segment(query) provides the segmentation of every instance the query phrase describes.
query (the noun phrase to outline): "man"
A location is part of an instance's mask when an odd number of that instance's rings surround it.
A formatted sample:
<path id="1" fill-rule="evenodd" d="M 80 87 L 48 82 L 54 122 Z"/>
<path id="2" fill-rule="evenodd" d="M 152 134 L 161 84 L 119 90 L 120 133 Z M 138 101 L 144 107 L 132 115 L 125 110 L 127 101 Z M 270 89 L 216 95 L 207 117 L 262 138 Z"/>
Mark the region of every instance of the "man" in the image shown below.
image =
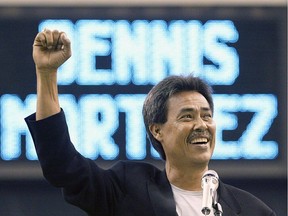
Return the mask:
<path id="1" fill-rule="evenodd" d="M 65 198 L 68 202 L 81 208 L 90 215 L 110 216 L 161 216 L 181 216 L 202 215 L 201 210 L 202 193 L 201 178 L 206 171 L 215 146 L 215 123 L 213 119 L 213 102 L 210 87 L 200 79 L 192 76 L 172 76 L 163 80 L 150 91 L 144 103 L 143 110 L 143 116 L 148 135 L 153 145 L 165 162 L 165 170 L 160 170 L 150 164 L 124 161 L 119 162 L 109 169 L 105 170 L 98 167 L 94 161 L 85 158 L 77 152 L 70 141 L 64 113 L 59 104 L 57 89 L 57 68 L 65 62 L 71 55 L 71 49 L 70 42 L 64 32 L 45 30 L 37 34 L 33 47 L 33 56 L 36 68 L 37 82 L 37 105 L 36 114 L 33 114 L 25 119 L 33 138 L 38 156 L 44 175 L 49 182 L 55 186 L 63 188 Z M 217 194 L 225 216 L 241 215 L 246 216 L 271 216 L 276 214 L 261 201 L 249 193 L 220 182 Z M 212 211 L 209 215 L 213 215 Z"/>

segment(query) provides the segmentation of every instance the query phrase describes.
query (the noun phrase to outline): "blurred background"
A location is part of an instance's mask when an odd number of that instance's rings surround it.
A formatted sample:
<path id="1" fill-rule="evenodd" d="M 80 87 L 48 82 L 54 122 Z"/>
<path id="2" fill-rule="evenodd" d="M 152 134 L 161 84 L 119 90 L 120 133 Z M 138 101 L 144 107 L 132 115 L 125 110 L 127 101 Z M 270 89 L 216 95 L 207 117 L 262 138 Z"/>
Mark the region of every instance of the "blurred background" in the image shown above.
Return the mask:
<path id="1" fill-rule="evenodd" d="M 204 0 L 147 0 L 143 1 L 113 0 L 84 0 L 80 1 L 52 0 L 46 2 L 38 0 L 0 0 L 0 172 L 0 215 L 11 216 L 86 215 L 79 209 L 66 203 L 63 199 L 61 189 L 52 187 L 43 177 L 28 130 L 23 119 L 35 111 L 36 101 L 36 80 L 32 54 L 32 44 L 37 33 L 45 28 L 56 29 L 66 32 L 72 43 L 73 55 L 59 70 L 58 80 L 61 105 L 66 114 L 72 141 L 81 154 L 92 159 L 103 168 L 107 168 L 118 160 L 146 161 L 162 168 L 163 163 L 146 138 L 141 112 L 142 105 L 146 94 L 153 85 L 168 75 L 193 73 L 205 79 L 214 88 L 215 117 L 217 125 L 217 144 L 210 167 L 216 170 L 222 181 L 248 191 L 257 196 L 267 204 L 280 216 L 287 216 L 287 2 L 283 0 Z"/>

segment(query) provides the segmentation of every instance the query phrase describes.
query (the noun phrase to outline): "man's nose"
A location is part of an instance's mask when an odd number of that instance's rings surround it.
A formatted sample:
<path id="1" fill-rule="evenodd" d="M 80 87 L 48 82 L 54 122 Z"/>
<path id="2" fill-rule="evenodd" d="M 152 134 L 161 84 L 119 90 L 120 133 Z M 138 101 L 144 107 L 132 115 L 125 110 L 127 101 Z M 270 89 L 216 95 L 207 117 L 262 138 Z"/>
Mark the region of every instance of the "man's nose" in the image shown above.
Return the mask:
<path id="1" fill-rule="evenodd" d="M 199 129 L 207 129 L 207 126 L 205 121 L 200 117 L 199 117 L 195 120 L 194 129 L 194 130 Z"/>

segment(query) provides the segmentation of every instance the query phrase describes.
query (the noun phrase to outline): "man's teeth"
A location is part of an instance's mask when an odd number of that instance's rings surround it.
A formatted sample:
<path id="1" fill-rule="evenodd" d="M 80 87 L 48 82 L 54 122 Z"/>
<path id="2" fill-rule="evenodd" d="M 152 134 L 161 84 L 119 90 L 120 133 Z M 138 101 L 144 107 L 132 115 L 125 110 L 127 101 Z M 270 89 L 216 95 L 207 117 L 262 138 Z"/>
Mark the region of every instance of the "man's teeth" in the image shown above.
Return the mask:
<path id="1" fill-rule="evenodd" d="M 191 143 L 194 144 L 205 144 L 209 141 L 208 140 L 207 138 L 195 138 L 197 139 L 193 139 Z"/>

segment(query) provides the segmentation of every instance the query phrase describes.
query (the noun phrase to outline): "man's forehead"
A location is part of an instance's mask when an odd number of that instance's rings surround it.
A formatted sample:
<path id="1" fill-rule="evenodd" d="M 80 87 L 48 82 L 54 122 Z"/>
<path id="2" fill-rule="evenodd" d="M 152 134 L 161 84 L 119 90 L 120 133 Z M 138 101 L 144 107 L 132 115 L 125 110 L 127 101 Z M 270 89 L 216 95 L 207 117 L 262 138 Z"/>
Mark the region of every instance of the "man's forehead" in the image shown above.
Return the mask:
<path id="1" fill-rule="evenodd" d="M 186 112 L 190 111 L 190 112 L 198 110 L 205 111 L 211 110 L 210 106 L 208 102 L 205 97 L 201 94 L 197 92 L 193 91 L 188 91 L 190 92 L 181 92 L 174 95 L 170 98 L 168 104 L 168 108 L 169 110 L 172 109 L 175 111 L 181 112 L 186 111 Z"/>

